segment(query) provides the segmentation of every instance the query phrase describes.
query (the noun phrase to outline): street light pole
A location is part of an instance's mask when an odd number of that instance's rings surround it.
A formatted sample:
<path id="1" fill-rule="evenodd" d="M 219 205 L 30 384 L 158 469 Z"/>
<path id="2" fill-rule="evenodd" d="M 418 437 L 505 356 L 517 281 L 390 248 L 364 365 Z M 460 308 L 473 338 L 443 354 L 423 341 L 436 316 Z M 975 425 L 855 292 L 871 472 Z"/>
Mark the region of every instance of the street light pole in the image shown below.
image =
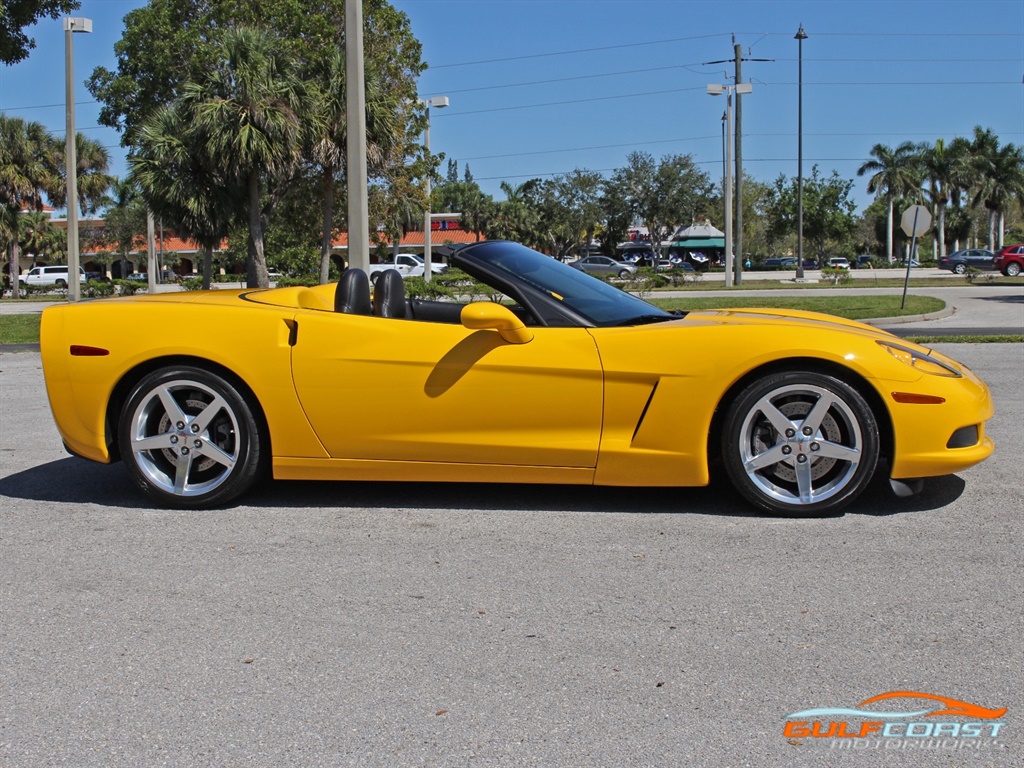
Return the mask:
<path id="1" fill-rule="evenodd" d="M 430 205 L 431 183 L 431 171 L 428 170 L 425 182 L 426 200 L 426 209 L 424 219 L 424 280 L 430 282 L 432 277 L 432 245 L 431 241 L 432 229 L 432 221 Z M 449 98 L 443 95 L 420 101 L 426 106 L 426 124 L 424 136 L 424 145 L 429 162 L 430 150 L 430 107 L 441 108 L 449 107 Z"/>
<path id="2" fill-rule="evenodd" d="M 807 38 L 801 23 L 795 38 L 798 42 L 798 232 L 797 265 L 796 280 L 804 280 L 803 253 L 803 186 L 802 163 L 803 158 L 802 143 L 802 42 Z"/>
<path id="3" fill-rule="evenodd" d="M 366 121 L 362 0 L 345 0 L 346 65 L 346 118 L 348 127 L 346 145 L 346 171 L 348 186 L 348 266 L 369 271 L 369 232 Z"/>
<path id="4" fill-rule="evenodd" d="M 62 22 L 65 33 L 66 115 L 66 141 L 65 162 L 67 193 L 68 296 L 70 301 L 79 301 L 80 295 L 79 268 L 80 264 L 79 251 L 77 173 L 73 59 L 73 33 L 92 33 L 92 19 L 65 17 Z"/>
<path id="5" fill-rule="evenodd" d="M 742 90 L 737 90 L 735 100 L 735 189 L 736 201 L 735 226 L 736 254 L 734 266 L 735 274 L 735 285 L 742 285 L 743 253 L 743 179 L 742 156 Z M 741 67 L 742 57 L 740 44 L 734 44 L 735 64 L 735 82 L 738 86 L 742 82 Z"/>
<path id="6" fill-rule="evenodd" d="M 739 83 L 733 86 L 718 84 L 708 84 L 707 93 L 714 96 L 725 94 L 727 98 L 726 115 L 726 146 L 725 212 L 725 287 L 733 287 L 733 270 L 734 266 L 732 230 L 733 216 L 733 206 L 732 147 L 732 94 L 748 94 L 752 92 L 752 85 Z"/>

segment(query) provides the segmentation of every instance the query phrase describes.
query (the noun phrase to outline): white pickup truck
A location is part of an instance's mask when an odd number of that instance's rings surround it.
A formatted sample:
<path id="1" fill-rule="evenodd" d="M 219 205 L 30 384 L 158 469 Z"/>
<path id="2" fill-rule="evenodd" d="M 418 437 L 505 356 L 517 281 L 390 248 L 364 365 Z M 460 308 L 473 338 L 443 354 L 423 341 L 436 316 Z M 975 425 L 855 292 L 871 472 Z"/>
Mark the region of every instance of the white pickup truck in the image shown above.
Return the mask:
<path id="1" fill-rule="evenodd" d="M 58 288 L 66 288 L 69 281 L 69 270 L 67 265 L 57 265 L 53 266 L 40 266 L 34 267 L 27 273 L 20 276 L 19 281 L 21 285 L 42 286 L 54 286 Z M 83 284 L 87 281 L 87 274 L 83 268 L 79 266 L 79 282 Z"/>
<path id="2" fill-rule="evenodd" d="M 389 269 L 396 269 L 404 277 L 416 277 L 423 276 L 425 272 L 424 260 L 421 256 L 410 254 L 399 254 L 393 262 L 381 264 L 369 264 L 369 272 L 371 280 L 376 273 Z M 433 275 L 443 274 L 448 269 L 447 265 L 432 262 L 431 271 Z"/>

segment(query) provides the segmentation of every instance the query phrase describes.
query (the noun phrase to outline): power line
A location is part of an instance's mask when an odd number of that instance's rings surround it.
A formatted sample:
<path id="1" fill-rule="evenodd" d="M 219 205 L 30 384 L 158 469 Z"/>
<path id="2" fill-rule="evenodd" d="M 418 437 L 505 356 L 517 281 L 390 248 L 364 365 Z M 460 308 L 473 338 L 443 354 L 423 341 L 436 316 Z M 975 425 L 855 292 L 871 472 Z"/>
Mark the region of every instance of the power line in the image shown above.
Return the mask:
<path id="1" fill-rule="evenodd" d="M 717 33 L 705 35 L 593 47 L 560 51 L 548 52 L 509 57 L 435 65 L 431 65 L 431 70 L 444 69 L 549 57 L 564 56 L 586 53 L 611 51 L 620 49 L 670 44 L 730 36 L 730 34 L 741 35 L 779 36 L 792 37 L 792 31 L 787 32 L 768 32 Z M 974 38 L 990 39 L 1005 38 L 1020 38 L 1024 36 L 1019 33 L 937 33 L 893 32 L 889 33 L 875 32 L 866 33 L 840 32 L 835 33 L 815 31 L 815 37 L 844 37 L 865 38 L 869 37 L 922 38 L 955 38 L 959 39 Z"/>

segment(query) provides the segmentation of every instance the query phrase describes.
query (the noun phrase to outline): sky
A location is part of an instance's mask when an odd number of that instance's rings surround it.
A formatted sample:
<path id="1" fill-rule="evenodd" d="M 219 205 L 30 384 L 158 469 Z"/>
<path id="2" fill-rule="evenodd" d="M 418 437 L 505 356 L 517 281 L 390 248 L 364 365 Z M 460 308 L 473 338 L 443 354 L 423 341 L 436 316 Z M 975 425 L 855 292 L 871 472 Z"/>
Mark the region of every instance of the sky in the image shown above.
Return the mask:
<path id="1" fill-rule="evenodd" d="M 718 183 L 722 176 L 725 97 L 706 94 L 709 83 L 734 85 L 734 42 L 742 47 L 742 81 L 752 84 L 752 94 L 742 97 L 742 146 L 744 174 L 766 183 L 798 173 L 798 28 L 803 25 L 803 174 L 810 177 L 813 166 L 855 181 L 853 197 L 861 209 L 873 200 L 857 171 L 876 143 L 927 142 L 971 135 L 975 125 L 993 129 L 1002 143 L 1024 144 L 1024 2 L 1017 0 L 818 0 L 814 2 L 714 0 L 391 0 L 394 6 L 408 15 L 428 67 L 419 80 L 420 97 L 449 96 L 451 106 L 431 113 L 431 150 L 458 161 L 460 178 L 467 166 L 483 190 L 502 200 L 501 181 L 512 185 L 582 169 L 611 174 L 635 150 L 653 155 L 688 154 Z M 64 36 L 60 20 L 44 20 L 30 30 L 38 44 L 27 61 L 0 69 L 0 112 L 41 122 L 57 135 L 64 135 Z M 75 15 L 93 19 L 93 33 L 74 35 L 76 128 L 109 147 L 117 176 L 127 171 L 118 133 L 97 125 L 98 109 L 83 84 L 95 66 L 115 67 L 114 44 L 120 39 L 125 13 L 145 4 L 137 0 L 84 0 Z"/>

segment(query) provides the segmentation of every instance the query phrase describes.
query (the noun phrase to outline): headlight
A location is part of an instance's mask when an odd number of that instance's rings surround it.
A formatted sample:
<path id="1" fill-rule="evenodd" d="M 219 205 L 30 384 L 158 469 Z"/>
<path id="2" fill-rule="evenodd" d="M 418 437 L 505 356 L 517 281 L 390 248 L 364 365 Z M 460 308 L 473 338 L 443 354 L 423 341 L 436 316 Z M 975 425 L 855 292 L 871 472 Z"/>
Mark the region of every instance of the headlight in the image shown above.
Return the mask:
<path id="1" fill-rule="evenodd" d="M 948 377 L 962 377 L 961 373 L 946 363 L 926 353 L 887 341 L 878 341 L 887 351 L 899 360 L 923 373 Z"/>

